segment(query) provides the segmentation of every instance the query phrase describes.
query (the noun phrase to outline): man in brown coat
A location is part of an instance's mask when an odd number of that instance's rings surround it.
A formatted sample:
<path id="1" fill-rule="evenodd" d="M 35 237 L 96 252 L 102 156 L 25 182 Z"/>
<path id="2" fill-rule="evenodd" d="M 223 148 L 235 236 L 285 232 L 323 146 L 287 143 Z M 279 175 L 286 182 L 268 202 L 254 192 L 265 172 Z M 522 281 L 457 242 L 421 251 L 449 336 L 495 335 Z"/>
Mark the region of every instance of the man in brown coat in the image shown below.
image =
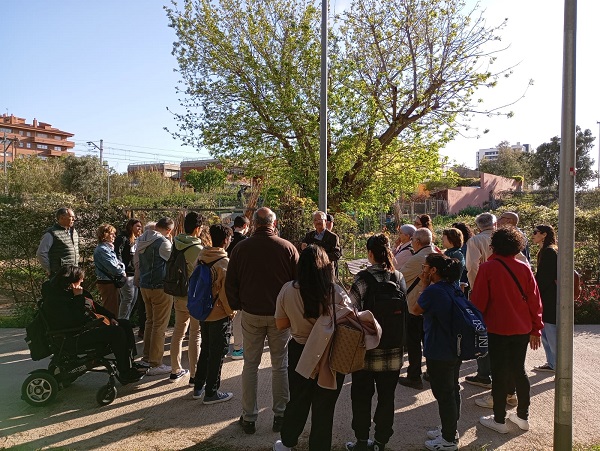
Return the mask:
<path id="1" fill-rule="evenodd" d="M 277 296 L 283 285 L 296 277 L 296 268 L 299 256 L 295 247 L 289 242 L 277 236 L 275 229 L 276 215 L 268 208 L 264 207 L 257 210 L 254 215 L 255 230 L 253 235 L 237 244 L 232 253 L 225 282 L 227 297 L 232 310 L 242 310 L 242 323 L 244 346 L 244 366 L 242 374 L 242 413 L 240 423 L 247 434 L 255 433 L 255 424 L 258 414 L 257 394 L 258 384 L 258 369 L 262 356 L 265 338 L 268 338 L 272 370 L 273 411 L 274 415 L 273 430 L 279 433 L 283 420 L 283 416 L 289 397 L 289 389 L 287 375 L 287 343 L 289 339 L 289 329 L 279 331 L 276 326 L 274 316 Z"/>

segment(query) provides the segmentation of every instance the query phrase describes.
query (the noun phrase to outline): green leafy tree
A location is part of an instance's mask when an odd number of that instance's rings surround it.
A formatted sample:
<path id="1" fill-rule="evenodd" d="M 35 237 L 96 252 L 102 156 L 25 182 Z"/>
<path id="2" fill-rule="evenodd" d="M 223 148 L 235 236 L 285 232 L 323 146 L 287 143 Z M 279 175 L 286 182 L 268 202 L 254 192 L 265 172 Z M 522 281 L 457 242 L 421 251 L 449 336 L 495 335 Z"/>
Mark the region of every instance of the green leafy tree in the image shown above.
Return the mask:
<path id="1" fill-rule="evenodd" d="M 541 144 L 531 156 L 530 161 L 532 169 L 533 180 L 539 184 L 542 188 L 551 187 L 557 187 L 559 182 L 560 168 L 560 147 L 561 141 L 560 137 L 554 136 L 549 142 Z M 577 187 L 581 189 L 586 187 L 587 183 L 597 178 L 597 172 L 592 169 L 593 162 L 590 152 L 594 145 L 595 137 L 592 136 L 591 130 L 587 129 L 583 132 L 579 126 L 576 127 L 576 170 L 575 183 Z"/>
<path id="2" fill-rule="evenodd" d="M 186 182 L 193 186 L 196 191 L 203 192 L 209 192 L 214 190 L 223 188 L 227 179 L 226 173 L 222 170 L 215 168 L 208 168 L 201 171 L 192 170 L 185 175 Z"/>
<path id="3" fill-rule="evenodd" d="M 18 158 L 9 165 L 7 173 L 7 178 L 8 194 L 12 196 L 21 196 L 25 194 L 38 194 L 62 191 L 61 182 L 61 175 L 63 171 L 63 167 L 62 162 L 58 159 L 43 160 L 34 156 L 25 158 Z"/>
<path id="4" fill-rule="evenodd" d="M 61 180 L 64 192 L 77 195 L 88 201 L 94 201 L 101 200 L 102 196 L 106 195 L 107 175 L 98 158 L 94 156 L 89 156 L 77 157 L 70 155 L 63 158 L 63 162 L 64 170 L 61 176 Z"/>
<path id="5" fill-rule="evenodd" d="M 497 145 L 498 153 L 498 157 L 494 160 L 483 159 L 480 163 L 479 170 L 488 173 L 505 177 L 509 177 L 522 176 L 526 181 L 530 178 L 531 172 L 531 168 L 528 154 L 518 149 L 513 149 L 506 140 Z"/>
<path id="6" fill-rule="evenodd" d="M 330 29 L 328 168 L 329 203 L 335 210 L 385 204 L 402 192 L 411 192 L 423 180 L 439 178 L 442 174 L 438 151 L 457 132 L 458 120 L 475 112 L 475 92 L 479 87 L 493 87 L 501 74 L 490 71 L 492 47 L 501 26 L 489 28 L 477 10 L 464 12 L 462 0 L 355 0 Z M 214 155 L 251 168 L 260 176 L 274 170 L 287 187 L 299 188 L 301 195 L 317 199 L 319 158 L 320 3 L 313 0 L 259 0 L 247 3 L 230 0 L 183 0 L 166 9 L 170 24 L 178 36 L 173 49 L 184 85 L 182 105 L 186 111 L 177 115 L 180 130 L 172 134 L 190 145 L 208 147 Z M 257 161 L 268 161 L 268 165 L 257 165 Z"/>

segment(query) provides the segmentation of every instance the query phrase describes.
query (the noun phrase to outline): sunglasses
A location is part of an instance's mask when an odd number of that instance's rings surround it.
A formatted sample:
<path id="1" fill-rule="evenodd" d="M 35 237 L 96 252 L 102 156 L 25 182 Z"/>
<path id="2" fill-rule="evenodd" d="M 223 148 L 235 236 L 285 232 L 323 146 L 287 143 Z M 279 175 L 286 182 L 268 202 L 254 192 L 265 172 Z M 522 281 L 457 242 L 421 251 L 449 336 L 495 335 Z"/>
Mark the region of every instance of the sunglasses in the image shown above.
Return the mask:
<path id="1" fill-rule="evenodd" d="M 538 230 L 534 230 L 533 233 L 533 235 L 535 235 L 539 233 L 541 234 L 542 233 Z"/>

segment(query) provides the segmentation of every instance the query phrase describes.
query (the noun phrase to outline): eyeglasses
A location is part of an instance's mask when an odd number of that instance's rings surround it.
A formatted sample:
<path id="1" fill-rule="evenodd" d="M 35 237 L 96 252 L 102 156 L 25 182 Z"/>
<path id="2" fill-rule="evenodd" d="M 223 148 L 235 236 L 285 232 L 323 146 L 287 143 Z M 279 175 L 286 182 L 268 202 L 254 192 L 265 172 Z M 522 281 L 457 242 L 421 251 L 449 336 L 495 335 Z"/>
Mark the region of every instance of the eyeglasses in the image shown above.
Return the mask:
<path id="1" fill-rule="evenodd" d="M 430 265 L 426 264 L 422 264 L 421 267 L 423 272 L 425 269 L 425 267 L 430 267 Z"/>

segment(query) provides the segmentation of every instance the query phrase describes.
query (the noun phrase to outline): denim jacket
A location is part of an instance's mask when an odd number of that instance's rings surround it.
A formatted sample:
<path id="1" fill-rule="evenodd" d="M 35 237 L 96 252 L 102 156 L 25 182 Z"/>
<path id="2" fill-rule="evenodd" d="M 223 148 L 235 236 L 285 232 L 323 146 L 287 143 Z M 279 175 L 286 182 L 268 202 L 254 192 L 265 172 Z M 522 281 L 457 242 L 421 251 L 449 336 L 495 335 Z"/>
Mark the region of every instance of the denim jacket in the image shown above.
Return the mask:
<path id="1" fill-rule="evenodd" d="M 107 281 L 112 279 L 98 269 L 99 267 L 105 272 L 116 278 L 125 275 L 125 266 L 117 257 L 112 244 L 110 243 L 103 242 L 95 248 L 93 256 L 95 267 L 95 272 L 97 280 L 103 280 Z"/>

